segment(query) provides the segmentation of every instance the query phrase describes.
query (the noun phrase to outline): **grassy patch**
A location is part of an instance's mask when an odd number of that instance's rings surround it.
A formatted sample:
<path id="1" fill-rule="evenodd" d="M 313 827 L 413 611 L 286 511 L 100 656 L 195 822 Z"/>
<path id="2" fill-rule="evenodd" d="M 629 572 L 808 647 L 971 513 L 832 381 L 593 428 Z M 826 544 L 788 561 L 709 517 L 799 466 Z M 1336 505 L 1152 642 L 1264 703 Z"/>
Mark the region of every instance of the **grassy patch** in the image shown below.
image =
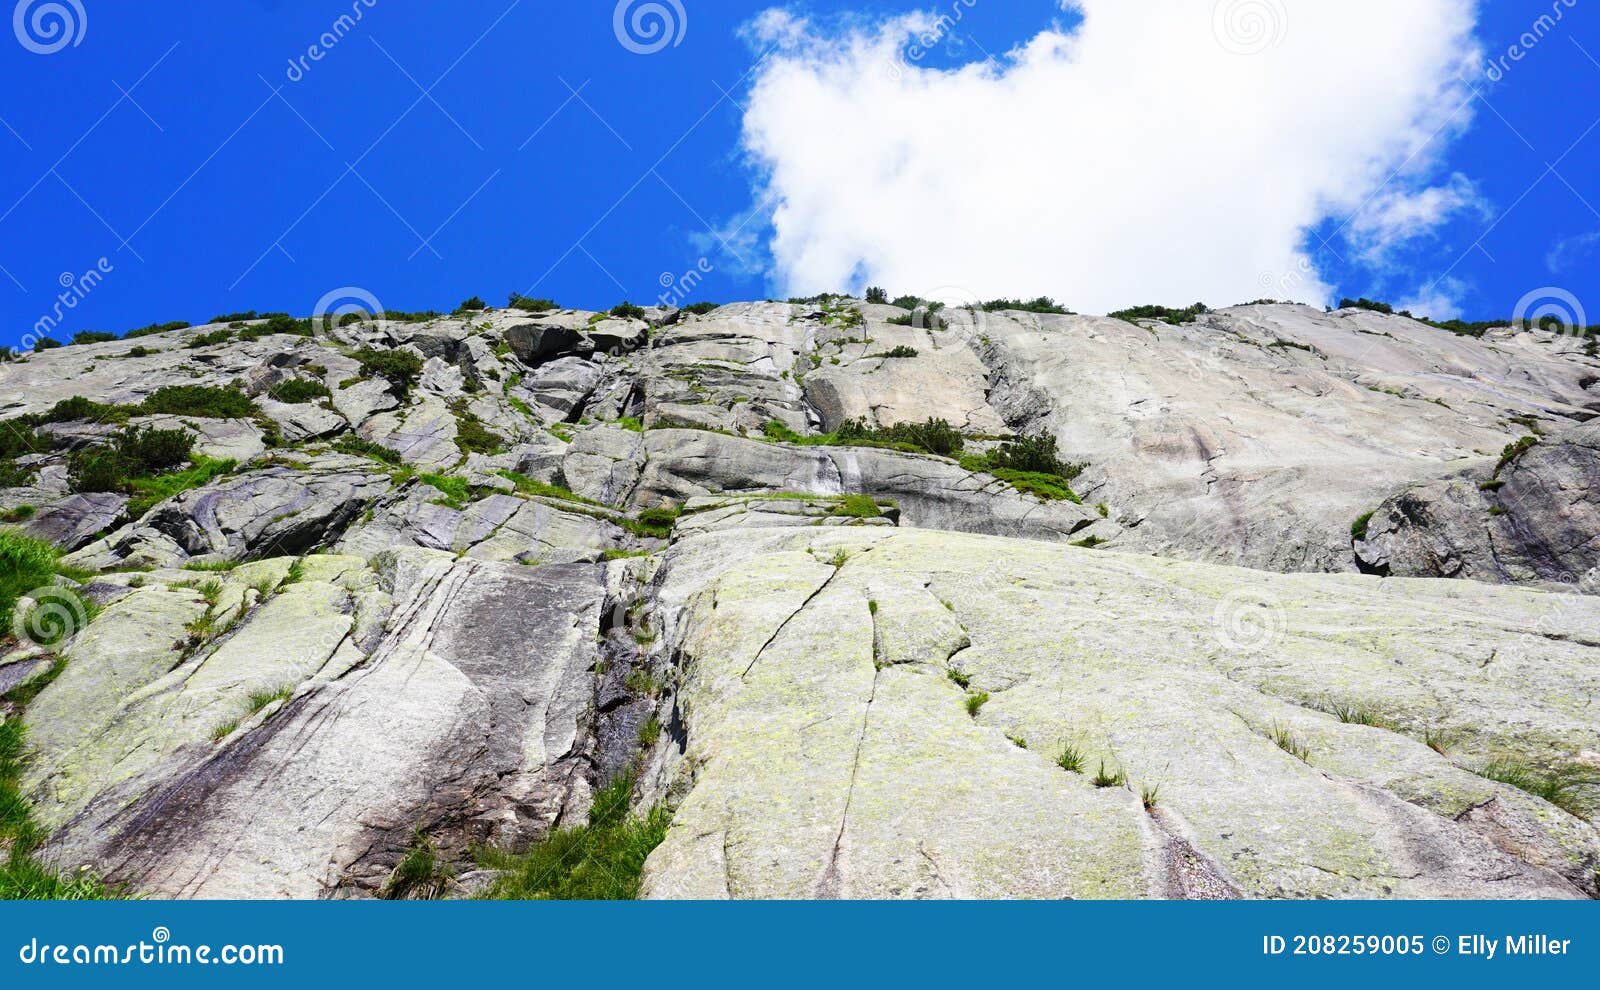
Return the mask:
<path id="1" fill-rule="evenodd" d="M 22 717 L 13 716 L 0 723 L 0 850 L 4 850 L 0 863 L 0 900 L 72 900 L 105 899 L 119 896 L 90 872 L 62 873 L 33 856 L 47 836 L 33 819 L 32 809 L 21 793 L 21 779 L 27 756 L 26 736 Z M 44 676 L 5 695 L 3 701 L 24 708 L 64 667 L 64 662 L 58 661 Z M 0 570 L 1 581 L 10 571 Z"/>
<path id="2" fill-rule="evenodd" d="M 1086 761 L 1083 753 L 1075 746 L 1069 744 L 1064 747 L 1062 754 L 1056 760 L 1057 765 L 1065 771 L 1076 774 L 1082 774 Z"/>
<path id="3" fill-rule="evenodd" d="M 967 696 L 965 702 L 966 709 L 969 716 L 976 718 L 982 708 L 990 699 L 990 693 L 981 691 L 970 691 Z"/>
<path id="4" fill-rule="evenodd" d="M 507 443 L 506 439 L 488 429 L 481 419 L 468 408 L 464 400 L 458 400 L 450 405 L 457 420 L 457 429 L 456 444 L 463 454 L 476 452 L 487 455 L 495 455 L 504 451 Z"/>
<path id="5" fill-rule="evenodd" d="M 835 516 L 859 519 L 873 519 L 882 517 L 882 512 L 875 499 L 867 495 L 858 494 L 845 496 L 829 514 Z"/>
<path id="6" fill-rule="evenodd" d="M 1363 706 L 1335 702 L 1328 705 L 1323 709 L 1343 723 L 1380 728 L 1392 731 L 1396 729 L 1395 724 L 1376 710 Z"/>
<path id="7" fill-rule="evenodd" d="M 1309 762 L 1310 751 L 1308 746 L 1296 736 L 1292 732 L 1288 727 L 1276 723 L 1270 728 L 1269 737 L 1280 749 L 1303 762 Z"/>
<path id="8" fill-rule="evenodd" d="M 148 477 L 131 479 L 127 484 L 134 494 L 128 505 L 128 511 L 134 516 L 141 516 L 156 505 L 183 492 L 202 487 L 234 469 L 236 463 L 231 460 L 218 460 L 196 456 L 191 459 L 191 467 L 185 470 Z"/>
<path id="9" fill-rule="evenodd" d="M 1586 818 L 1580 799 L 1580 788 L 1587 776 L 1580 768 L 1570 767 L 1558 768 L 1548 772 L 1542 772 L 1530 766 L 1512 760 L 1502 759 L 1490 763 L 1475 771 L 1481 776 L 1511 786 L 1538 797 L 1580 818 Z"/>
<path id="10" fill-rule="evenodd" d="M 431 837 L 419 826 L 414 833 L 411 846 L 387 879 L 381 895 L 384 899 L 397 900 L 405 899 L 422 900 L 436 899 L 441 896 L 454 876 L 453 870 L 439 858 Z"/>
<path id="11" fill-rule="evenodd" d="M 632 815 L 630 806 L 635 775 L 631 771 L 618 776 L 597 793 L 586 825 L 554 830 L 522 854 L 482 849 L 477 856 L 479 865 L 502 872 L 486 896 L 502 900 L 625 900 L 637 898 L 644 860 L 665 837 L 670 819 L 664 809 L 654 807 L 641 816 Z"/>
<path id="12" fill-rule="evenodd" d="M 599 502 L 577 495 L 569 490 L 559 486 L 537 481 L 521 473 L 509 470 L 499 470 L 496 474 L 512 482 L 520 494 L 543 497 L 593 506 L 601 506 Z"/>
<path id="13" fill-rule="evenodd" d="M 418 475 L 420 481 L 434 488 L 443 494 L 444 498 L 436 500 L 436 504 L 444 505 L 458 511 L 465 509 L 470 502 L 471 488 L 467 480 L 459 477 L 430 473 Z"/>
<path id="14" fill-rule="evenodd" d="M 1121 787 L 1126 785 L 1126 774 L 1120 769 L 1113 772 L 1108 772 L 1105 763 L 1101 760 L 1098 770 L 1091 782 L 1097 788 L 1103 788 Z"/>
<path id="15" fill-rule="evenodd" d="M 15 610 L 19 599 L 31 592 L 51 588 L 57 576 L 80 577 L 87 576 L 61 565 L 61 551 L 53 545 L 10 530 L 0 530 L 0 630 L 9 631 L 13 628 Z M 64 609 L 46 607 L 46 614 L 28 618 L 28 625 L 42 627 L 32 631 L 40 633 L 47 639 L 58 641 L 76 632 L 81 619 L 89 615 L 88 605 L 67 588 L 52 589 L 52 594 L 60 593 L 62 600 L 54 604 L 65 605 Z"/>

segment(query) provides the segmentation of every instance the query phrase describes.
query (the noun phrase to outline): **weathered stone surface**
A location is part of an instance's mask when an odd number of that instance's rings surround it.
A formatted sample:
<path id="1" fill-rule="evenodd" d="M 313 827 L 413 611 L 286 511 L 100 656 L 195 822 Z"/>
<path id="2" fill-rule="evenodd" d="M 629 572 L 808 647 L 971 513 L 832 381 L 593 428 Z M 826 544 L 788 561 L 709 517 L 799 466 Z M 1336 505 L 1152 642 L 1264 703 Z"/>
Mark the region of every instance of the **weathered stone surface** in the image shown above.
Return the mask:
<path id="1" fill-rule="evenodd" d="M 693 774 L 667 839 L 647 863 L 645 894 L 657 897 L 1134 897 L 1194 894 L 1264 897 L 1594 897 L 1600 837 L 1590 823 L 1467 769 L 1496 756 L 1557 765 L 1594 746 L 1600 726 L 1585 699 L 1596 691 L 1599 602 L 1459 583 L 1277 575 L 957 534 L 859 529 L 724 532 L 682 542 L 671 552 L 658 598 L 664 622 L 684 655 L 687 749 L 676 773 Z M 1317 709 L 1337 703 L 1378 711 L 1393 729 L 1343 723 Z M 990 697 L 972 717 L 952 670 Z M 1305 762 L 1273 743 L 1277 727 L 1305 742 Z M 1427 730 L 1456 734 L 1447 757 L 1420 741 Z M 1081 754 L 1083 773 L 1066 772 L 1055 763 L 1069 744 Z M 1102 766 L 1127 782 L 1097 789 L 1090 779 Z M 1600 798 L 1591 784 L 1583 799 L 1593 809 Z"/>
<path id="2" fill-rule="evenodd" d="M 1598 396 L 1584 387 L 1595 378 L 1594 363 L 1548 333 L 1495 331 L 1478 341 L 1407 320 L 1358 310 L 1327 314 L 1302 306 L 1245 306 L 1208 314 L 1192 325 L 1137 325 L 1096 317 L 981 313 L 973 329 L 991 373 L 991 401 L 1012 427 L 1049 430 L 1068 457 L 1090 463 L 1081 495 L 1114 508 L 1129 530 L 1118 546 L 1281 570 L 1355 570 L 1349 524 L 1405 484 L 1448 476 L 1468 460 L 1491 456 L 1526 431 L 1509 417 L 1533 415 L 1564 426 L 1595 414 Z"/>
<path id="3" fill-rule="evenodd" d="M 28 535 L 57 545 L 68 551 L 79 549 L 122 520 L 126 514 L 128 497 L 114 493 L 85 493 L 73 495 L 41 509 L 23 524 L 22 528 Z"/>
<path id="4" fill-rule="evenodd" d="M 145 735 L 162 740 L 161 752 L 138 757 L 124 784 L 81 806 L 53 847 L 63 859 L 95 858 L 154 897 L 312 897 L 374 894 L 420 825 L 460 856 L 469 842 L 524 840 L 588 801 L 581 727 L 591 698 L 590 675 L 603 585 L 594 566 L 525 568 L 468 561 L 425 551 L 402 551 L 377 562 L 378 588 L 364 566 L 338 563 L 336 579 L 298 584 L 258 609 L 214 654 L 183 666 L 138 704 L 107 712 L 112 737 Z M 326 634 L 300 633 L 309 648 L 299 664 L 288 647 L 254 663 L 270 667 L 268 685 L 297 684 L 291 701 L 253 715 L 218 743 L 208 741 L 214 718 L 238 707 L 243 683 L 260 682 L 247 649 L 257 623 L 262 637 L 293 632 L 316 615 L 328 624 Z M 355 648 L 351 596 L 390 600 L 369 651 Z M 270 621 L 268 609 L 294 596 L 322 598 L 302 620 Z M 99 694 L 57 682 L 39 700 L 54 705 Z M 81 719 L 73 736 L 96 757 L 114 756 L 124 747 L 86 737 Z M 35 792 L 59 793 L 64 771 L 45 767 Z M 71 741 L 48 739 L 52 752 Z"/>
<path id="5" fill-rule="evenodd" d="M 290 442 L 302 442 L 330 438 L 348 429 L 348 422 L 339 413 L 315 403 L 281 403 L 268 399 L 258 399 L 257 403 L 264 413 L 276 423 L 283 437 Z"/>
<path id="6" fill-rule="evenodd" d="M 81 549 L 72 558 L 82 566 L 106 568 L 129 562 L 173 566 L 192 556 L 209 555 L 238 560 L 305 552 L 332 543 L 390 484 L 388 477 L 371 469 L 371 462 L 334 456 L 304 469 L 279 466 L 223 478 L 207 487 L 186 492 L 154 508 L 142 518 Z"/>
<path id="7" fill-rule="evenodd" d="M 1069 502 L 1048 502 L 1017 492 L 988 475 L 972 473 L 945 459 L 870 448 L 830 447 L 792 447 L 701 431 L 653 430 L 644 434 L 645 463 L 630 503 L 645 506 L 721 492 L 738 493 L 772 491 L 819 495 L 866 494 L 893 500 L 902 512 L 902 525 L 990 533 L 1034 539 L 1065 539 L 1099 519 L 1097 512 Z"/>
<path id="8" fill-rule="evenodd" d="M 517 847 L 586 813 L 590 789 L 626 767 L 640 770 L 639 803 L 664 802 L 676 825 L 648 863 L 645 893 L 663 897 L 1595 897 L 1600 843 L 1588 817 L 1600 812 L 1599 598 L 1508 585 L 1582 589 L 1597 563 L 1600 364 L 1574 339 L 1503 329 L 1476 339 L 1381 314 L 1256 305 L 1203 314 L 1193 324 L 948 309 L 935 327 L 907 326 L 895 307 L 829 300 L 815 304 L 738 303 L 706 315 L 652 311 L 645 325 L 581 312 L 490 311 L 404 323 L 380 320 L 190 349 L 203 327 L 114 344 L 64 347 L 0 366 L 0 418 L 42 412 L 70 395 L 131 404 L 165 384 L 241 385 L 277 425 L 283 446 L 266 452 L 257 422 L 155 417 L 198 433 L 200 454 L 237 461 L 234 469 L 127 522 L 118 495 L 73 495 L 65 449 L 23 450 L 0 512 L 71 548 L 74 566 L 150 570 L 100 574 L 78 590 L 103 611 L 60 650 L 66 668 L 22 713 L 37 751 L 24 784 L 60 865 L 92 865 L 148 896 L 365 896 L 378 892 L 421 828 L 464 879 L 452 896 L 484 887 L 467 850 L 484 841 Z M 1063 458 L 1089 465 L 1073 486 L 1087 504 L 1043 500 L 947 458 L 870 448 L 768 442 L 766 435 L 818 437 L 848 418 L 881 425 L 945 419 L 977 454 L 1016 434 L 1051 433 Z M 351 353 L 402 346 L 427 362 L 410 388 L 364 379 Z M 1478 774 L 1498 760 L 1540 777 L 1576 768 L 1562 808 Z M 0 692 L 54 670 L 48 652 L 4 646 Z M 270 390 L 291 377 L 324 381 L 334 405 L 274 403 Z M 77 421 L 42 428 L 65 448 L 105 442 L 113 427 Z M 1534 431 L 1542 442 L 1494 471 L 1505 444 Z M 677 512 L 670 540 L 642 537 Z M 1363 541 L 1350 523 L 1376 508 Z"/>
<path id="9" fill-rule="evenodd" d="M 1357 557 L 1370 569 L 1399 576 L 1458 577 L 1497 583 L 1551 583 L 1600 594 L 1600 424 L 1598 420 L 1547 438 L 1497 469 L 1496 461 L 1486 461 L 1455 476 L 1410 487 L 1384 502 L 1368 523 L 1365 539 L 1356 543 Z"/>

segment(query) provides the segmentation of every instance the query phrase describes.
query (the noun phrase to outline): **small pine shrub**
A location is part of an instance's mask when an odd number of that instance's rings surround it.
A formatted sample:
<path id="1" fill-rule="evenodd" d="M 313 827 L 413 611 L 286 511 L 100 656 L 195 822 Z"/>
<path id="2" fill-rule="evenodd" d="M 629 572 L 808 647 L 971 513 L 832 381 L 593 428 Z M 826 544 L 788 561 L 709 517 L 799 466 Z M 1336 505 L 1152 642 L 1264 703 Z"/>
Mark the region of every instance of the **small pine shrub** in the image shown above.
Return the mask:
<path id="1" fill-rule="evenodd" d="M 368 377 L 379 377 L 386 380 L 403 395 L 409 391 L 421 373 L 424 362 L 420 356 L 410 351 L 398 350 L 383 350 L 367 347 L 359 350 L 354 357 L 360 362 L 362 373 Z"/>
<path id="2" fill-rule="evenodd" d="M 332 397 L 330 390 L 320 382 L 308 379 L 295 378 L 286 381 L 272 388 L 268 393 L 269 397 L 278 402 L 289 404 L 301 404 Z"/>
<path id="3" fill-rule="evenodd" d="M 557 310 L 561 307 L 553 300 L 541 298 L 530 298 L 513 292 L 509 297 L 508 308 L 518 309 L 532 313 L 543 313 Z"/>

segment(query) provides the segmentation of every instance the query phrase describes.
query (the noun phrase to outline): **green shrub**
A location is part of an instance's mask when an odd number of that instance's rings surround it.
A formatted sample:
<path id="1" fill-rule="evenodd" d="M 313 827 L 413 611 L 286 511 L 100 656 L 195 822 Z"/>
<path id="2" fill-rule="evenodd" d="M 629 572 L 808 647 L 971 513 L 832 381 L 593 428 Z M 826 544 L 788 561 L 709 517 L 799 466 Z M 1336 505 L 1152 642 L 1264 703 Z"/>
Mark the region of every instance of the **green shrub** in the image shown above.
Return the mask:
<path id="1" fill-rule="evenodd" d="M 233 331 L 226 329 L 221 329 L 207 333 L 196 335 L 185 345 L 189 349 L 200 349 L 206 347 L 219 345 L 227 342 L 233 338 Z"/>
<path id="2" fill-rule="evenodd" d="M 290 404 L 300 404 L 331 397 L 331 393 L 325 385 L 315 380 L 296 378 L 287 380 L 272 388 L 268 393 L 269 397 L 279 402 Z"/>
<path id="3" fill-rule="evenodd" d="M 75 333 L 71 340 L 71 344 L 78 345 L 94 344 L 114 341 L 119 338 L 115 333 L 85 330 Z"/>
<path id="4" fill-rule="evenodd" d="M 1359 309 L 1391 315 L 1395 313 L 1393 307 L 1389 304 L 1362 297 L 1358 299 L 1343 298 L 1339 304 L 1339 309 Z"/>
<path id="5" fill-rule="evenodd" d="M 105 445 L 87 448 L 73 453 L 68 462 L 69 482 L 76 492 L 127 492 L 134 479 L 156 474 L 184 464 L 189 458 L 195 442 L 194 436 L 186 430 L 161 430 L 149 427 L 118 430 Z"/>
<path id="6" fill-rule="evenodd" d="M 0 422 L 0 460 L 9 460 L 19 457 L 49 451 L 52 446 L 48 439 L 35 433 L 25 422 L 11 422 Z"/>
<path id="7" fill-rule="evenodd" d="M 229 314 L 225 314 L 213 317 L 209 322 L 212 324 L 228 324 L 240 322 L 254 321 L 260 318 L 254 310 Z"/>
<path id="8" fill-rule="evenodd" d="M 904 345 L 899 345 L 888 351 L 867 355 L 872 358 L 895 359 L 907 359 L 919 357 L 919 353 L 917 349 Z"/>
<path id="9" fill-rule="evenodd" d="M 608 314 L 613 317 L 642 320 L 646 318 L 646 313 L 645 309 L 625 300 L 611 309 Z"/>
<path id="10" fill-rule="evenodd" d="M 1369 511 L 1358 517 L 1351 525 L 1351 535 L 1356 540 L 1365 540 L 1367 535 L 1370 522 L 1375 515 L 1375 511 Z"/>
<path id="11" fill-rule="evenodd" d="M 146 336 L 190 328 L 191 324 L 185 321 L 173 321 L 166 323 L 154 323 L 148 326 L 128 331 L 123 335 L 124 339 L 133 339 Z"/>
<path id="12" fill-rule="evenodd" d="M 800 436 L 780 421 L 772 420 L 763 426 L 763 435 L 774 441 L 806 446 L 856 446 L 892 449 L 913 453 L 925 453 L 948 457 L 958 456 L 964 447 L 964 437 L 947 422 L 941 419 L 931 419 L 923 423 L 902 423 L 887 427 L 868 427 L 864 419 L 846 420 L 832 433 L 807 437 Z"/>
<path id="13" fill-rule="evenodd" d="M 984 311 L 1019 311 L 1043 314 L 1071 315 L 1071 311 L 1057 303 L 1047 295 L 1026 301 L 1007 299 L 992 300 L 981 304 Z"/>
<path id="14" fill-rule="evenodd" d="M 880 287 L 873 286 L 866 288 L 865 301 L 870 304 L 884 304 L 888 302 L 887 291 Z"/>
<path id="15" fill-rule="evenodd" d="M 670 818 L 663 808 L 653 808 L 641 816 L 632 815 L 630 807 L 635 774 L 629 771 L 616 777 L 596 794 L 586 825 L 556 829 L 522 853 L 482 849 L 477 858 L 480 866 L 501 872 L 485 897 L 502 900 L 625 900 L 637 898 L 642 870 L 647 857 L 666 836 Z"/>
<path id="16" fill-rule="evenodd" d="M 347 434 L 338 439 L 333 445 L 333 449 L 339 452 L 354 456 L 364 457 L 391 465 L 398 465 L 402 463 L 402 456 L 397 452 L 379 444 L 364 440 L 353 435 Z"/>
<path id="17" fill-rule="evenodd" d="M 531 298 L 513 292 L 509 298 L 508 307 L 532 313 L 542 313 L 557 310 L 561 308 L 555 301 L 543 298 Z"/>
<path id="18" fill-rule="evenodd" d="M 95 402 L 81 396 L 74 396 L 58 402 L 47 411 L 31 419 L 39 425 L 51 423 L 84 421 L 101 422 L 124 422 L 136 411 L 138 407 L 109 405 Z"/>
<path id="19" fill-rule="evenodd" d="M 1510 465 L 1528 451 L 1539 443 L 1539 438 L 1532 436 L 1525 436 L 1520 439 L 1506 446 L 1493 472 L 1494 477 L 1498 478 L 1503 469 Z"/>
<path id="20" fill-rule="evenodd" d="M 243 419 L 255 417 L 259 411 L 249 397 L 239 387 L 227 386 L 218 387 L 208 386 L 184 385 L 162 387 L 146 399 L 139 407 L 145 414 L 164 414 L 204 418 Z"/>
<path id="21" fill-rule="evenodd" d="M 379 350 L 369 347 L 358 350 L 355 356 L 360 363 L 363 375 L 384 378 L 403 394 L 408 392 L 420 374 L 424 364 L 423 358 L 412 352 L 401 350 Z"/>
<path id="22" fill-rule="evenodd" d="M 697 315 L 706 315 L 720 308 L 720 304 L 714 302 L 704 301 L 699 301 L 683 307 L 683 311 L 689 313 Z"/>
<path id="23" fill-rule="evenodd" d="M 1017 471 L 1055 475 L 1070 481 L 1080 476 L 1087 465 L 1060 461 L 1055 437 L 1046 432 L 1019 437 L 1006 442 L 987 456 L 990 467 Z"/>
<path id="24" fill-rule="evenodd" d="M 477 312 L 482 311 L 487 308 L 487 304 L 479 297 L 475 295 L 463 301 L 457 308 L 457 312 Z"/>
<path id="25" fill-rule="evenodd" d="M 33 346 L 33 351 L 38 352 L 60 348 L 65 346 L 62 342 L 46 336 L 42 336 L 35 340 Z"/>
<path id="26" fill-rule="evenodd" d="M 246 341 L 253 341 L 265 336 L 281 334 L 296 336 L 313 336 L 314 328 L 311 320 L 294 318 L 286 313 L 264 313 L 259 317 L 264 322 L 254 325 L 239 333 L 239 339 Z"/>
<path id="27" fill-rule="evenodd" d="M 1110 313 L 1108 317 L 1131 322 L 1141 319 L 1157 320 L 1173 325 L 1189 324 L 1195 322 L 1199 316 L 1209 312 L 1209 308 L 1202 302 L 1183 309 L 1172 309 L 1164 306 L 1154 305 L 1139 306 Z"/>

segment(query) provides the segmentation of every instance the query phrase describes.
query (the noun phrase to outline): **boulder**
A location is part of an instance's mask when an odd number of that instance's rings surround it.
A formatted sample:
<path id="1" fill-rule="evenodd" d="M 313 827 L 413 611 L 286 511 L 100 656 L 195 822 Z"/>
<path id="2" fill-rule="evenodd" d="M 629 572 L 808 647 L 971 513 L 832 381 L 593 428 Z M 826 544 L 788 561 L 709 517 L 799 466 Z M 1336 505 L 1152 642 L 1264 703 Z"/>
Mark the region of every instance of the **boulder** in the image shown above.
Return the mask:
<path id="1" fill-rule="evenodd" d="M 594 350 L 592 344 L 577 330 L 567 326 L 547 323 L 530 323 L 511 327 L 505 331 L 504 339 L 518 359 L 526 365 L 535 366 L 560 356 Z"/>

